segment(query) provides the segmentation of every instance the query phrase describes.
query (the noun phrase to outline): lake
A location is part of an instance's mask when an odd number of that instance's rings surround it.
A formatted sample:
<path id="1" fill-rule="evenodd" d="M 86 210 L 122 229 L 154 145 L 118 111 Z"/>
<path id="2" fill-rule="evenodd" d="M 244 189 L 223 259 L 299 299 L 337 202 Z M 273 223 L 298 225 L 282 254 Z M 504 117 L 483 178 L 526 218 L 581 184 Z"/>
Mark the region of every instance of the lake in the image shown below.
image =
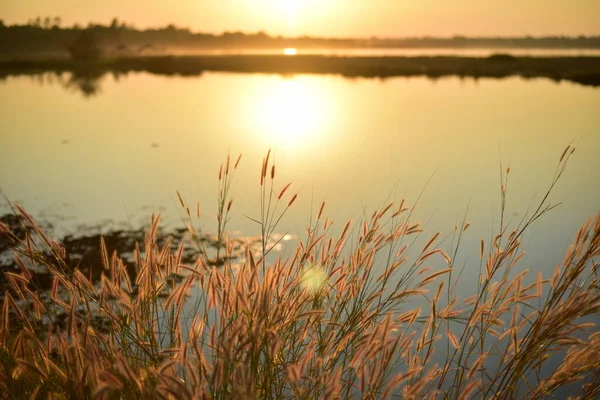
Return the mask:
<path id="1" fill-rule="evenodd" d="M 494 54 L 508 54 L 519 57 L 523 56 L 542 57 L 567 57 L 600 56 L 600 49 L 588 48 L 520 48 L 508 47 L 486 48 L 471 47 L 459 48 L 430 48 L 426 47 L 402 48 L 370 47 L 372 48 L 300 48 L 293 54 L 338 56 L 351 57 L 375 57 L 386 56 L 393 57 L 442 56 L 471 57 L 488 57 Z M 185 48 L 168 48 L 167 53 L 175 55 L 192 55 L 196 54 L 213 55 L 240 55 L 283 54 L 284 49 L 205 49 L 198 51 Z"/>
<path id="2" fill-rule="evenodd" d="M 460 257 L 466 264 L 471 258 L 478 267 L 479 238 L 488 239 L 499 221 L 500 169 L 510 166 L 506 215 L 513 227 L 539 202 L 551 182 L 562 151 L 569 143 L 578 148 L 550 199 L 563 204 L 535 224 L 524 241 L 526 267 L 550 271 L 561 258 L 582 223 L 600 210 L 600 112 L 600 89 L 542 79 L 507 78 L 502 80 L 446 78 L 435 80 L 425 78 L 347 79 L 338 76 L 206 73 L 198 77 L 165 77 L 139 73 L 118 77 L 104 76 L 98 83 L 98 93 L 88 98 L 56 76 L 10 77 L 0 83 L 0 186 L 10 199 L 24 205 L 35 217 L 53 223 L 61 234 L 92 226 L 102 229 L 121 225 L 136 226 L 148 221 L 152 212 L 163 214 L 167 226 L 182 226 L 176 190 L 191 204 L 200 203 L 204 230 L 215 230 L 218 168 L 229 154 L 244 153 L 232 190 L 234 202 L 230 230 L 238 235 L 256 235 L 261 231 L 249 217 L 257 217 L 260 203 L 259 176 L 262 158 L 270 148 L 277 167 L 276 190 L 291 182 L 290 193 L 298 193 L 298 200 L 284 216 L 277 231 L 300 237 L 322 201 L 326 201 L 325 215 L 335 220 L 334 229 L 342 229 L 347 219 L 357 220 L 391 200 L 406 198 L 408 204 L 417 203 L 414 219 L 425 224 L 425 239 L 437 231 L 447 234 L 466 216 L 471 225 Z"/>

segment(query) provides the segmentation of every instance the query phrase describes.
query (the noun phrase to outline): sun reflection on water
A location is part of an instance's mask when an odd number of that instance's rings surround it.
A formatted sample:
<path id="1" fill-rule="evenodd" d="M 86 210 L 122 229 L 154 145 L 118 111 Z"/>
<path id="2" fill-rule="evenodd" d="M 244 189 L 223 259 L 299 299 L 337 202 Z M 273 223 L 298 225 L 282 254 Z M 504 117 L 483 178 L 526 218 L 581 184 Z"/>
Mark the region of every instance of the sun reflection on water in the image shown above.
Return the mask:
<path id="1" fill-rule="evenodd" d="M 253 108 L 252 117 L 261 136 L 261 141 L 265 142 L 271 146 L 276 146 L 284 149 L 297 151 L 301 149 L 317 145 L 327 132 L 333 114 L 331 96 L 325 85 L 316 85 L 313 81 L 295 77 L 276 80 L 261 92 L 260 99 Z"/>

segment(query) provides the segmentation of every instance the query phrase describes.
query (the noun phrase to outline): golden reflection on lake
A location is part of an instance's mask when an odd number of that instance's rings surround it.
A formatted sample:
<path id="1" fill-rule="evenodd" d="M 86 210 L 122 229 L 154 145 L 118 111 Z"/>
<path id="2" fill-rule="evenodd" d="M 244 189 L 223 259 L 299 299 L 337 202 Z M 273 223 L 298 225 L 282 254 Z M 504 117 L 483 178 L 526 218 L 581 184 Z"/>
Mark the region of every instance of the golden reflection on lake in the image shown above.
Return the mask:
<path id="1" fill-rule="evenodd" d="M 265 147 L 272 146 L 291 153 L 297 153 L 322 146 L 322 136 L 331 130 L 332 118 L 335 114 L 335 98 L 329 86 L 313 81 L 300 78 L 293 77 L 270 81 L 261 88 L 251 95 L 256 101 L 241 107 L 246 111 L 242 113 L 258 134 L 255 140 Z"/>
<path id="2" fill-rule="evenodd" d="M 552 260 L 559 257 L 584 219 L 598 212 L 600 172 L 600 90 L 568 83 L 557 84 L 543 79 L 466 80 L 454 79 L 396 78 L 383 81 L 329 76 L 208 73 L 196 78 L 167 78 L 144 73 L 122 77 L 118 82 L 109 77 L 103 78 L 99 95 L 85 99 L 78 92 L 64 90 L 59 84 L 35 81 L 28 78 L 9 78 L 0 87 L 0 185 L 12 200 L 19 200 L 35 215 L 56 215 L 74 218 L 60 223 L 93 223 L 107 219 L 135 223 L 140 217 L 146 222 L 151 212 L 163 212 L 165 221 L 180 222 L 180 211 L 174 190 L 179 190 L 190 203 L 200 202 L 204 227 L 209 233 L 214 228 L 218 168 L 228 153 L 244 155 L 233 185 L 234 206 L 230 227 L 250 235 L 258 233 L 256 224 L 245 216 L 256 218 L 260 207 L 259 172 L 262 158 L 270 148 L 277 167 L 275 191 L 292 181 L 291 193 L 299 192 L 298 200 L 283 220 L 280 233 L 303 234 L 312 209 L 327 200 L 326 215 L 335 220 L 334 229 L 340 229 L 348 218 L 357 218 L 388 201 L 406 198 L 411 205 L 431 177 L 413 218 L 426 224 L 427 232 L 449 232 L 468 210 L 470 243 L 476 243 L 497 223 L 500 162 L 512 168 L 508 189 L 507 215 L 511 223 L 516 223 L 547 188 L 562 150 L 572 141 L 578 148 L 551 200 L 563 204 L 535 225 L 528 243 L 534 260 Z"/>

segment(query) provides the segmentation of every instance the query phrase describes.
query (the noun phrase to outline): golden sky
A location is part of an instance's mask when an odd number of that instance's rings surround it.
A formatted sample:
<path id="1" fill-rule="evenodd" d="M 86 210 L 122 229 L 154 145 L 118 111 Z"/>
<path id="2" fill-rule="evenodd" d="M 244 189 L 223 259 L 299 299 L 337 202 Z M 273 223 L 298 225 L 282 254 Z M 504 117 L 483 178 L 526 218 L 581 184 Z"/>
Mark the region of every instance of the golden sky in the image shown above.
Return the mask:
<path id="1" fill-rule="evenodd" d="M 340 0 L 0 0 L 0 17 L 6 24 L 25 23 L 30 17 L 60 16 L 65 24 L 70 25 L 76 22 L 86 25 L 89 21 L 107 24 L 115 17 L 141 28 L 163 26 L 172 23 L 198 31 L 218 33 L 228 30 L 240 30 L 246 32 L 264 31 L 270 34 L 295 35 L 368 37 L 373 35 L 382 37 L 419 36 L 451 36 L 456 34 L 472 36 L 573 35 L 600 35 L 600 0 Z"/>

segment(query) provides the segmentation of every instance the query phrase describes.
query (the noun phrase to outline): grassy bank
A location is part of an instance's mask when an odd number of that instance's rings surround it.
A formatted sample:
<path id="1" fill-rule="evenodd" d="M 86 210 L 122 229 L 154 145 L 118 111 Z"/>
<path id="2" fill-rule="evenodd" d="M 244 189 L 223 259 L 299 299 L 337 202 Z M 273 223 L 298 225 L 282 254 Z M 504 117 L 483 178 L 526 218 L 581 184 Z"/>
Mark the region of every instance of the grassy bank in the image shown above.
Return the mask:
<path id="1" fill-rule="evenodd" d="M 318 209 L 293 255 L 286 259 L 272 257 L 274 232 L 278 232 L 280 219 L 298 198 L 291 185 L 278 182 L 276 170 L 268 154 L 259 168 L 261 207 L 253 216 L 261 233 L 259 247 L 234 256 L 234 243 L 226 233 L 233 202 L 229 193 L 239 162 L 228 159 L 218 170 L 219 191 L 216 215 L 218 226 L 214 241 L 217 263 L 212 262 L 196 218 L 200 207 L 191 207 L 179 196 L 190 240 L 197 247 L 194 262 L 183 258 L 184 244 L 172 241 L 157 242 L 159 219 L 154 217 L 142 243 L 134 245 L 132 261 L 123 261 L 103 239 L 99 244 L 102 273 L 97 280 L 70 263 L 64 247 L 47 235 L 21 207 L 13 205 L 22 230 L 0 225 L 0 233 L 15 252 L 17 270 L 5 273 L 8 286 L 0 309 L 0 391 L 7 398 L 174 398 L 178 399 L 321 398 L 489 399 L 548 398 L 566 388 L 582 399 L 600 396 L 600 338 L 598 328 L 588 321 L 600 318 L 600 283 L 597 259 L 600 255 L 600 215 L 585 224 L 550 277 L 521 265 L 523 235 L 535 221 L 553 208 L 546 196 L 518 226 L 508 226 L 503 219 L 509 170 L 502 171 L 500 225 L 491 239 L 481 240 L 479 258 L 467 272 L 480 274 L 471 294 L 454 292 L 464 270 L 453 263 L 469 226 L 467 220 L 448 234 L 426 234 L 412 218 L 413 208 L 403 201 L 388 205 L 333 235 L 324 202 Z M 40 288 L 32 278 L 32 269 L 45 269 L 52 279 L 51 289 Z M 573 151 L 568 147 L 562 155 L 548 193 L 557 184 Z M 416 249 L 414 237 L 425 238 Z"/>
<path id="2" fill-rule="evenodd" d="M 526 78 L 547 78 L 557 81 L 565 80 L 591 86 L 600 86 L 600 57 L 515 57 L 508 55 L 495 55 L 485 58 L 451 57 L 344 57 L 309 55 L 286 56 L 282 55 L 228 55 L 224 56 L 151 56 L 111 59 L 89 62 L 74 61 L 66 59 L 12 60 L 0 60 L 0 77 L 48 72 L 57 73 L 69 72 L 85 76 L 100 76 L 106 73 L 125 73 L 142 71 L 163 75 L 199 75 L 206 71 L 254 73 L 301 74 L 332 74 L 350 77 L 383 78 L 398 76 L 425 76 L 433 78 L 448 76 L 456 76 L 474 78 L 503 78 L 511 76 L 520 76 Z"/>

